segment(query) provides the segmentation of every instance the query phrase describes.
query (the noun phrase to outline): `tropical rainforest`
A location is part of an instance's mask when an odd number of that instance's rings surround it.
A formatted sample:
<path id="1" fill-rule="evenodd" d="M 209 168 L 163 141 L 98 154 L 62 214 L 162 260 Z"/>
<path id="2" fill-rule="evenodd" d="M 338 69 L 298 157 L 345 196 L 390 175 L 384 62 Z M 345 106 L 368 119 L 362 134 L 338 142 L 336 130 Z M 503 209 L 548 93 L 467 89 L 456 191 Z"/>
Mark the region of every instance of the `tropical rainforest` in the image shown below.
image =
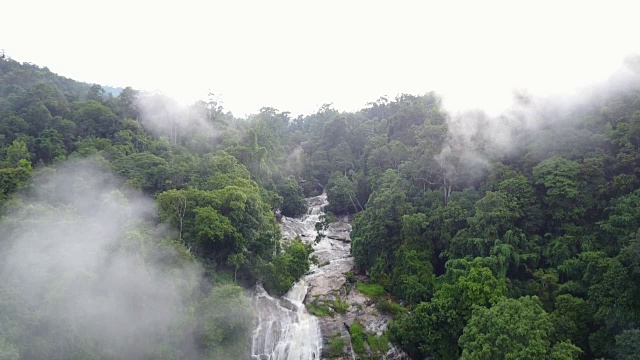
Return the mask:
<path id="1" fill-rule="evenodd" d="M 272 295 L 283 295 L 310 267 L 310 246 L 299 240 L 281 243 L 278 218 L 306 213 L 306 198 L 326 191 L 332 215 L 353 215 L 352 251 L 359 273 L 382 287 L 396 314 L 389 327 L 390 342 L 416 359 L 639 359 L 640 347 L 640 82 L 621 78 L 598 87 L 578 99 L 540 99 L 521 94 L 512 111 L 496 117 L 477 112 L 447 113 L 438 94 L 384 96 L 356 112 L 337 111 L 328 103 L 313 114 L 296 117 L 268 106 L 245 118 L 233 117 L 214 97 L 182 107 L 163 95 L 77 82 L 30 63 L 20 63 L 3 54 L 0 71 L 0 359 L 107 359 L 124 358 L 179 359 L 186 358 L 243 359 L 254 323 L 246 290 L 259 281 Z"/>

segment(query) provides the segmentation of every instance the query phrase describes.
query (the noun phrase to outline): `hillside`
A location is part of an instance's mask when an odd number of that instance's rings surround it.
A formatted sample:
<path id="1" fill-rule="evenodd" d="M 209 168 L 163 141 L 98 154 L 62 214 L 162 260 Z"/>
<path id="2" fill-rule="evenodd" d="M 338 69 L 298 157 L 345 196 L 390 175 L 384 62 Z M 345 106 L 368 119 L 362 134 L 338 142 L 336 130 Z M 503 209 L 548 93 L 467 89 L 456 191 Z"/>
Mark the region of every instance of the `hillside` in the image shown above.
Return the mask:
<path id="1" fill-rule="evenodd" d="M 311 239 L 282 242 L 278 218 L 300 216 L 308 211 L 304 198 L 326 193 L 329 206 L 316 228 L 321 231 L 337 216 L 354 216 L 351 249 L 357 274 L 345 274 L 350 287 L 368 295 L 378 312 L 394 318 L 383 334 L 372 334 L 353 326 L 350 334 L 355 353 L 364 358 L 390 342 L 415 359 L 633 359 L 640 350 L 640 71 L 632 62 L 626 71 L 571 98 L 539 98 L 521 95 L 510 111 L 495 117 L 480 111 L 448 113 L 436 93 L 381 98 L 354 112 L 339 111 L 326 104 L 313 114 L 292 118 L 288 112 L 266 107 L 246 118 L 236 118 L 212 98 L 183 108 L 170 99 L 157 95 L 144 95 L 128 87 L 112 97 L 100 87 L 62 78 L 45 69 L 4 58 L 0 62 L 0 242 L 5 266 L 0 271 L 0 354 L 10 359 L 121 358 L 184 358 L 237 359 L 245 357 L 255 321 L 244 289 L 261 282 L 272 296 L 284 295 L 311 267 Z M 141 312 L 133 329 L 130 317 L 146 305 L 152 310 Z M 126 328 L 131 342 L 112 335 Z M 346 304 L 334 303 L 354 311 L 358 304 Z M 157 322 L 152 313 L 169 314 Z M 109 327 L 95 326 L 96 322 L 109 322 Z"/>

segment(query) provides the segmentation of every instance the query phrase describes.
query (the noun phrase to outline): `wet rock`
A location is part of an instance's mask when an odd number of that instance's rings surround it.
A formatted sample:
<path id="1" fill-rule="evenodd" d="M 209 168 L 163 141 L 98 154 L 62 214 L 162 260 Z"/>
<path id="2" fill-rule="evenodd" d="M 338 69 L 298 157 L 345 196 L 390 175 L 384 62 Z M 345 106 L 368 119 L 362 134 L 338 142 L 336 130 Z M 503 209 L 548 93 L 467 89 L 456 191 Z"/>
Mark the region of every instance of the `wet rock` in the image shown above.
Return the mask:
<path id="1" fill-rule="evenodd" d="M 290 301 L 290 300 L 286 298 L 282 298 L 281 300 L 280 298 L 280 305 L 285 308 L 291 311 L 295 312 L 298 310 L 298 306 Z"/>
<path id="2" fill-rule="evenodd" d="M 306 306 L 310 304 L 317 307 L 326 306 L 331 309 L 330 315 L 319 317 L 312 317 L 319 328 L 322 345 L 322 359 L 328 359 L 328 343 L 330 337 L 337 335 L 344 339 L 346 354 L 340 358 L 352 360 L 358 358 L 352 354 L 349 328 L 357 320 L 369 334 L 381 335 L 387 328 L 390 317 L 384 314 L 379 314 L 375 306 L 375 301 L 358 292 L 353 284 L 348 283 L 345 273 L 354 271 L 354 261 L 351 255 L 351 233 L 353 216 L 340 216 L 338 221 L 330 224 L 319 241 L 315 243 L 317 232 L 314 227 L 324 213 L 323 209 L 326 204 L 326 195 L 306 199 L 310 209 L 307 215 L 297 218 L 282 217 L 281 226 L 283 237 L 289 239 L 299 236 L 306 242 L 313 243 L 314 254 L 322 266 L 313 267 L 301 282 L 307 285 L 306 293 L 291 297 L 294 301 L 279 301 L 280 309 L 267 309 L 269 314 L 285 310 L 287 317 L 281 325 L 278 320 L 267 322 L 270 318 L 263 319 L 263 325 L 269 325 L 271 332 L 267 338 L 280 342 L 278 336 L 284 336 L 288 328 L 306 317 Z M 382 358 L 389 360 L 404 360 L 409 359 L 404 353 L 392 347 Z M 258 347 L 263 345 L 254 340 L 254 346 Z M 267 357 L 255 357 L 255 359 L 267 359 Z M 335 303 L 339 298 L 342 305 Z M 366 277 L 359 277 L 359 280 L 366 280 Z M 348 304 L 348 308 L 344 309 L 344 303 Z"/>
<path id="3" fill-rule="evenodd" d="M 354 265 L 353 258 L 348 258 L 346 259 L 341 259 L 331 262 L 327 265 L 317 269 L 307 277 L 307 282 L 310 286 L 308 293 L 309 298 L 314 298 L 322 296 L 326 296 L 334 293 L 338 293 L 345 283 L 346 279 L 344 273 L 352 270 Z"/>
<path id="4" fill-rule="evenodd" d="M 387 353 L 383 356 L 381 360 L 410 360 L 411 358 L 404 352 L 395 347 L 391 347 Z"/>
<path id="5" fill-rule="evenodd" d="M 340 221 L 329 224 L 328 230 L 330 231 L 337 232 L 345 232 L 350 233 L 352 229 L 352 225 L 346 222 Z"/>
<path id="6" fill-rule="evenodd" d="M 326 204 L 326 195 L 324 198 L 320 196 L 316 197 L 314 197 L 306 199 L 309 207 L 315 207 L 322 206 Z"/>
<path id="7" fill-rule="evenodd" d="M 339 240 L 345 242 L 351 242 L 350 236 L 351 228 L 352 228 L 350 224 L 345 222 L 340 221 L 340 222 L 331 223 L 326 231 L 325 236 L 331 239 L 335 240 Z"/>

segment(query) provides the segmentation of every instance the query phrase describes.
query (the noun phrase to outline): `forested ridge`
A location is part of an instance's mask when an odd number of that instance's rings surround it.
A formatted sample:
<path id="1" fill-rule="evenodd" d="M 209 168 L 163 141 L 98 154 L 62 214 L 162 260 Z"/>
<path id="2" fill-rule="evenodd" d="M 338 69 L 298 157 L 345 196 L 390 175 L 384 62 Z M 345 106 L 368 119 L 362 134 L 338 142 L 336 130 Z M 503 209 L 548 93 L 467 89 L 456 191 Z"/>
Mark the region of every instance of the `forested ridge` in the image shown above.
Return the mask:
<path id="1" fill-rule="evenodd" d="M 243 289 L 261 281 L 270 293 L 281 296 L 309 269 L 310 246 L 301 241 L 281 242 L 277 216 L 298 216 L 306 211 L 305 197 L 326 192 L 333 215 L 353 214 L 352 251 L 359 272 L 385 291 L 379 309 L 396 315 L 387 332 L 391 342 L 416 359 L 635 359 L 640 352 L 640 90 L 637 65 L 626 79 L 617 78 L 572 101 L 521 96 L 512 111 L 496 117 L 479 112 L 447 113 L 437 93 L 381 98 L 357 112 L 340 112 L 325 104 L 314 114 L 292 118 L 289 113 L 266 107 L 246 118 L 236 118 L 212 98 L 182 108 L 163 95 L 145 94 L 127 87 L 114 97 L 100 86 L 73 82 L 36 66 L 4 57 L 0 62 L 0 248 L 5 265 L 0 270 L 0 359 L 243 358 L 254 322 Z M 112 315 L 106 304 L 100 312 L 78 298 L 131 309 L 132 303 L 153 304 L 163 294 L 172 318 L 132 330 L 127 344 L 91 324 Z M 124 277 L 123 268 L 143 273 L 133 302 L 116 289 L 111 293 L 101 288 Z M 102 237 L 110 237 L 105 250 L 86 251 L 83 240 Z M 65 250 L 75 250 L 71 267 L 63 266 Z M 123 319 L 109 330 L 118 331 L 129 312 L 117 312 Z M 44 236 L 64 240 L 60 246 L 43 240 Z M 88 255 L 98 266 L 74 259 Z M 64 316 L 72 305 L 81 316 Z M 38 301 L 23 301 L 32 297 L 36 288 Z M 151 197 L 154 204 L 138 205 Z"/>

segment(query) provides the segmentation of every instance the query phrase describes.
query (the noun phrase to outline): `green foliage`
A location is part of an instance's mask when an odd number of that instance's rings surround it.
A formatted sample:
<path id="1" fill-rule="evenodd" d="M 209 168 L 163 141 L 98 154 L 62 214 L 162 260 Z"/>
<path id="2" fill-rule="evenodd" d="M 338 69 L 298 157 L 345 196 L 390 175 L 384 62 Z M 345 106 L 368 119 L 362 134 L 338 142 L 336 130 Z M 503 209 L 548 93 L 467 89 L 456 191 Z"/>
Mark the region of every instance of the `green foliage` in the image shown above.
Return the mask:
<path id="1" fill-rule="evenodd" d="M 224 285 L 213 288 L 208 296 L 197 304 L 193 319 L 196 323 L 196 340 L 206 348 L 207 356 L 214 359 L 223 358 L 242 358 L 246 353 L 246 339 L 249 338 L 254 326 L 254 316 L 248 299 L 244 296 L 242 288 L 234 285 Z"/>
<path id="2" fill-rule="evenodd" d="M 354 353 L 361 355 L 365 353 L 365 347 L 366 333 L 362 325 L 356 321 L 350 326 L 349 330 L 351 338 L 351 343 Z"/>
<path id="3" fill-rule="evenodd" d="M 396 316 L 406 313 L 408 311 L 401 305 L 396 303 L 391 300 L 387 299 L 381 299 L 376 302 L 376 307 L 381 313 L 385 313 L 390 314 Z"/>
<path id="4" fill-rule="evenodd" d="M 344 340 L 340 334 L 334 334 L 328 338 L 329 353 L 329 357 L 332 358 L 340 357 L 346 353 L 344 349 L 346 344 Z"/>
<path id="5" fill-rule="evenodd" d="M 31 168 L 19 167 L 17 168 L 0 168 L 0 209 L 11 195 L 18 190 L 26 185 L 30 178 L 32 173 Z"/>
<path id="6" fill-rule="evenodd" d="M 461 359 L 544 359 L 550 350 L 549 335 L 552 329 L 548 316 L 542 308 L 536 298 L 525 297 L 518 299 L 504 299 L 493 306 L 489 309 L 480 307 L 475 310 L 459 341 L 462 351 Z"/>
<path id="7" fill-rule="evenodd" d="M 569 341 L 583 349 L 589 349 L 588 342 L 589 328 L 593 311 L 592 304 L 585 300 L 568 294 L 563 294 L 556 297 L 554 310 L 549 314 L 553 325 L 554 333 L 553 337 L 556 342 L 565 341 Z"/>
<path id="8" fill-rule="evenodd" d="M 318 299 L 315 299 L 311 302 L 306 304 L 306 307 L 310 314 L 319 317 L 329 316 L 333 316 L 333 312 L 331 308 L 327 305 L 323 303 L 319 303 Z"/>
<path id="9" fill-rule="evenodd" d="M 551 351 L 550 358 L 552 360 L 575 360 L 580 358 L 580 355 L 584 352 L 580 348 L 574 345 L 570 342 L 563 341 L 565 342 L 560 342 L 554 345 Z"/>
<path id="10" fill-rule="evenodd" d="M 147 97 L 128 87 L 115 97 L 108 88 L 62 78 L 44 68 L 3 57 L 0 61 L 0 206 L 9 216 L 22 206 L 16 192 L 35 195 L 32 174 L 50 175 L 62 160 L 93 156 L 120 175 L 121 196 L 128 198 L 134 187 L 155 196 L 159 218 L 176 232 L 162 244 L 176 249 L 176 256 L 166 259 L 166 266 L 201 262 L 212 281 L 232 281 L 250 285 L 261 280 L 272 293 L 283 294 L 308 268 L 309 248 L 297 243 L 283 249 L 273 210 L 294 216 L 306 211 L 302 193 L 317 195 L 326 190 L 332 212 L 339 214 L 354 213 L 352 251 L 358 272 L 369 274 L 372 283 L 356 283 L 358 288 L 376 299 L 379 311 L 395 314 L 388 336 L 396 344 L 417 358 L 455 359 L 463 353 L 458 345 L 464 328 L 483 327 L 482 334 L 463 340 L 469 357 L 482 358 L 486 349 L 496 357 L 572 359 L 577 358 L 634 358 L 640 311 L 640 217 L 638 213 L 640 172 L 640 88 L 636 83 L 591 98 L 587 105 L 544 114 L 554 121 L 531 128 L 510 128 L 513 141 L 507 154 L 500 152 L 487 130 L 493 119 L 481 113 L 464 115 L 466 136 L 461 140 L 458 126 L 443 110 L 437 94 L 400 95 L 393 99 L 381 98 L 357 112 L 340 112 L 325 104 L 314 114 L 291 119 L 289 113 L 266 107 L 245 119 L 236 119 L 213 99 L 199 102 L 178 113 L 162 96 Z M 21 308 L 13 313 L 34 315 L 1 322 L 0 353 L 10 358 L 104 358 L 89 341 L 63 336 L 72 332 L 61 322 L 43 323 L 41 315 L 47 308 Z M 205 307 L 204 295 L 190 298 L 191 313 L 184 321 L 185 327 L 201 331 L 196 348 L 211 358 L 242 358 L 241 346 L 226 334 L 243 338 L 247 326 L 229 322 L 239 333 L 223 326 L 227 319 L 211 319 L 213 325 L 199 324 L 194 314 Z M 146 358 L 182 358 L 183 331 L 177 330 L 145 349 Z M 157 250 L 145 231 L 131 231 L 121 245 L 146 259 Z M 333 315 L 345 306 L 342 302 L 317 303 L 317 314 Z M 65 191 L 81 191 L 82 187 L 68 185 L 43 191 L 54 200 Z M 478 351 L 474 346 L 504 338 L 503 331 L 524 333 Z M 9 313 L 4 304 L 27 305 L 7 295 L 0 299 L 0 317 Z M 29 331 L 34 328 L 58 334 L 51 344 Z M 385 297 L 385 291 L 408 307 L 410 313 Z M 374 336 L 363 336 L 374 354 L 377 343 Z M 332 220 L 329 215 L 317 226 L 321 234 Z M 539 296 L 538 308 L 520 297 Z M 525 351 L 520 344 L 531 337 L 533 345 Z M 549 313 L 530 321 L 540 307 Z M 506 313 L 525 320 L 502 321 Z M 66 294 L 58 278 L 51 286 Z M 140 103 L 159 111 L 141 112 Z M 58 204 L 51 208 L 74 217 Z M 41 208 L 30 208 L 33 222 Z M 472 317 L 474 307 L 487 318 Z M 51 348 L 69 350 L 61 357 Z M 85 207 L 77 212 L 84 214 L 97 210 Z M 473 120 L 481 126 L 466 128 Z M 489 166 L 468 166 L 488 161 Z M 353 273 L 347 280 L 356 284 Z"/>
<path id="11" fill-rule="evenodd" d="M 309 312 L 315 316 L 319 317 L 330 316 L 334 316 L 337 314 L 343 314 L 347 312 L 350 307 L 349 303 L 343 301 L 339 295 L 335 295 L 337 296 L 332 300 L 327 300 L 327 298 L 321 299 L 317 297 L 312 300 L 313 301 L 307 303 L 306 307 Z"/>
<path id="12" fill-rule="evenodd" d="M 371 298 L 375 299 L 381 297 L 385 295 L 384 289 L 381 285 L 373 283 L 369 283 L 358 281 L 356 284 L 356 289 L 361 293 Z"/>
<path id="13" fill-rule="evenodd" d="M 351 180 L 340 172 L 334 172 L 331 176 L 326 187 L 327 197 L 329 204 L 328 210 L 336 214 L 340 214 L 355 213 L 362 209 L 362 205 L 359 204 L 356 187 Z"/>
<path id="14" fill-rule="evenodd" d="M 402 216 L 413 212 L 413 208 L 407 199 L 406 191 L 409 185 L 398 173 L 392 170 L 387 170 L 379 180 L 379 184 L 369 199 L 365 210 L 357 214 L 354 221 L 354 228 L 351 235 L 352 239 L 352 250 L 357 266 L 362 269 L 372 269 L 378 260 L 390 256 L 395 248 L 401 240 L 401 222 Z M 394 264 L 384 260 L 385 267 L 379 270 L 386 273 Z"/>
<path id="15" fill-rule="evenodd" d="M 109 108 L 96 101 L 88 101 L 82 103 L 78 109 L 74 112 L 72 120 L 76 124 L 78 134 L 83 137 L 94 135 L 100 137 L 111 137 L 116 130 L 118 125 L 118 118 Z"/>
<path id="16" fill-rule="evenodd" d="M 613 205 L 609 210 L 609 215 L 607 219 L 598 223 L 603 231 L 603 249 L 608 251 L 612 254 L 617 254 L 625 243 L 629 236 L 637 231 L 640 227 L 640 211 L 638 205 L 640 198 L 640 190 L 636 190 L 615 200 Z"/>
<path id="17" fill-rule="evenodd" d="M 620 335 L 615 336 L 615 351 L 616 359 L 633 360 L 640 359 L 640 329 L 632 329 L 623 331 Z"/>
<path id="18" fill-rule="evenodd" d="M 302 242 L 298 236 L 289 245 L 285 247 L 283 252 L 275 257 L 271 263 L 264 265 L 261 276 L 263 277 L 265 289 L 277 295 L 282 295 L 286 293 L 300 277 L 308 271 L 310 266 L 309 260 L 309 256 L 312 251 L 311 246 Z"/>
<path id="19" fill-rule="evenodd" d="M 386 332 L 379 336 L 373 336 L 371 335 L 367 336 L 367 341 L 372 351 L 375 355 L 380 356 L 386 354 L 389 348 L 389 340 Z"/>
<path id="20" fill-rule="evenodd" d="M 504 297 L 505 287 L 492 274 L 488 268 L 475 266 L 460 270 L 450 268 L 447 273 L 453 282 L 443 284 L 430 301 L 420 303 L 411 314 L 403 314 L 391 323 L 389 327 L 393 342 L 399 345 L 414 357 L 435 356 L 444 359 L 454 359 L 459 357 L 458 339 L 461 335 L 464 327 L 471 317 L 472 310 L 478 306 L 485 307 L 499 302 Z"/>
<path id="21" fill-rule="evenodd" d="M 546 206 L 545 210 L 552 221 L 558 227 L 576 221 L 585 213 L 580 192 L 580 185 L 578 181 L 578 176 L 580 169 L 579 164 L 561 157 L 557 156 L 545 160 L 533 168 L 533 174 L 536 185 L 542 186 L 545 193 L 543 201 Z"/>
<path id="22" fill-rule="evenodd" d="M 278 193 L 283 199 L 281 210 L 282 214 L 286 216 L 293 217 L 305 214 L 307 210 L 307 205 L 304 198 L 302 189 L 296 180 L 292 177 L 285 179 L 284 183 L 278 186 Z"/>
<path id="23" fill-rule="evenodd" d="M 393 293 L 404 299 L 410 304 L 416 304 L 429 299 L 433 291 L 433 286 L 435 279 L 433 268 L 430 262 L 432 257 L 431 253 L 425 251 L 407 250 L 408 246 L 402 245 L 395 253 L 394 261 L 397 265 L 393 268 L 391 276 Z"/>
<path id="24" fill-rule="evenodd" d="M 508 230 L 513 230 L 513 225 L 522 215 L 517 206 L 516 199 L 510 195 L 501 191 L 493 192 L 489 191 L 482 199 L 478 200 L 474 206 L 475 212 L 474 216 L 468 219 L 470 230 L 473 234 L 478 237 L 493 239 L 502 237 Z"/>
<path id="25" fill-rule="evenodd" d="M 167 162 L 162 158 L 149 153 L 135 153 L 117 159 L 112 163 L 115 171 L 126 178 L 128 184 L 145 191 L 156 192 L 165 189 Z"/>
<path id="26" fill-rule="evenodd" d="M 269 206 L 264 202 L 257 186 L 240 178 L 231 185 L 218 176 L 213 190 L 200 190 L 193 188 L 178 190 L 168 190 L 157 195 L 158 212 L 161 219 L 174 226 L 185 244 L 195 252 L 221 266 L 227 265 L 234 258 L 234 272 L 240 271 L 241 276 L 252 278 L 265 278 L 268 284 L 267 289 L 273 288 L 278 293 L 285 293 L 296 279 L 308 270 L 308 247 L 299 241 L 294 241 L 285 251 L 274 258 L 274 252 L 279 249 L 279 230 Z M 239 253 L 245 259 L 238 264 Z"/>
<path id="27" fill-rule="evenodd" d="M 6 148 L 6 161 L 9 166 L 16 167 L 20 167 L 21 160 L 29 161 L 30 157 L 27 147 L 26 142 L 18 140 L 14 140 L 13 143 Z"/>
<path id="28" fill-rule="evenodd" d="M 345 273 L 344 273 L 347 283 L 352 284 L 356 283 L 357 280 L 353 272 L 349 271 Z"/>
<path id="29" fill-rule="evenodd" d="M 332 304 L 332 308 L 335 312 L 339 314 L 343 314 L 347 312 L 350 307 L 349 303 L 345 301 L 342 301 L 341 297 L 338 295 L 335 296 L 337 297 L 333 300 Z"/>
<path id="30" fill-rule="evenodd" d="M 66 152 L 61 135 L 54 129 L 46 129 L 41 132 L 36 140 L 37 156 L 46 164 L 51 164 L 55 159 L 66 156 Z"/>

